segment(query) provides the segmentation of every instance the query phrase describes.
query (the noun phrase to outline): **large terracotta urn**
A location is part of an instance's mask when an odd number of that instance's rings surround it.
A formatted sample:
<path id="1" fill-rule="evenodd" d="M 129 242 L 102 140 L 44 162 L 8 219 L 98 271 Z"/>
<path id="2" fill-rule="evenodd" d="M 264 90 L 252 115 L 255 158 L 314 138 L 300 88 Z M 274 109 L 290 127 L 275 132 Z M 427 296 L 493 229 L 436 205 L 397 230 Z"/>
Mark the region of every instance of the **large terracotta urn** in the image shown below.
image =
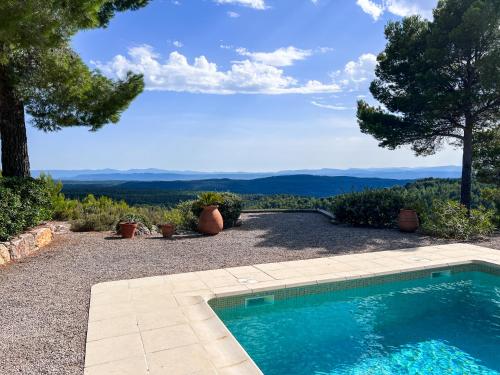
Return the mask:
<path id="1" fill-rule="evenodd" d="M 419 225 L 419 222 L 417 214 L 415 210 L 409 209 L 401 209 L 398 218 L 398 225 L 400 230 L 404 232 L 414 232 L 418 229 Z"/>
<path id="2" fill-rule="evenodd" d="M 219 233 L 223 230 L 223 219 L 218 207 L 214 205 L 205 206 L 199 218 L 198 231 L 201 233 L 211 235 L 215 235 Z"/>

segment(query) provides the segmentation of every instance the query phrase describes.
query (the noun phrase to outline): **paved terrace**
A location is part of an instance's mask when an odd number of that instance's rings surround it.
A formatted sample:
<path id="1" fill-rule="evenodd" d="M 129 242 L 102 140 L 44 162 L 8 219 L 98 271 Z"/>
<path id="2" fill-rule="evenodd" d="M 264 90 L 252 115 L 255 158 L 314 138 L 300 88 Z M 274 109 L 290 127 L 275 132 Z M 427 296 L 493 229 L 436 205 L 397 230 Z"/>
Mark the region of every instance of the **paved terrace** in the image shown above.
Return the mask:
<path id="1" fill-rule="evenodd" d="M 187 237 L 171 240 L 165 240 L 158 237 L 130 240 L 116 239 L 108 233 L 72 233 L 61 236 L 38 255 L 0 269 L 0 360 L 0 374 L 83 374 L 84 370 L 88 315 L 92 285 L 113 280 L 122 280 L 231 267 L 323 257 L 330 257 L 334 255 L 409 248 L 442 244 L 446 242 L 417 235 L 401 233 L 397 231 L 354 228 L 330 225 L 328 219 L 318 214 L 273 213 L 269 214 L 244 214 L 242 227 L 229 230 L 215 237 Z M 500 249 L 500 239 L 496 237 L 479 245 Z"/>

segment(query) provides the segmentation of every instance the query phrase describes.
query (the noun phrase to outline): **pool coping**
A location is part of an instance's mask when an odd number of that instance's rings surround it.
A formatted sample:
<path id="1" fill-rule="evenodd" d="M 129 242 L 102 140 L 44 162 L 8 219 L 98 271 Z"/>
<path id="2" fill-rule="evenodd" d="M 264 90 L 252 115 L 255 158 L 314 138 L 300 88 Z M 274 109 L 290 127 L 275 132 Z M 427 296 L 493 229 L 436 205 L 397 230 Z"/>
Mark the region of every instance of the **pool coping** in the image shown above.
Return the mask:
<path id="1" fill-rule="evenodd" d="M 188 375 L 221 374 L 256 375 L 263 374 L 209 305 L 209 300 L 244 295 L 260 295 L 265 292 L 350 280 L 366 279 L 385 275 L 478 263 L 500 268 L 500 251 L 469 244 L 457 243 L 443 245 L 326 257 L 276 263 L 261 264 L 212 270 L 107 282 L 94 285 L 91 290 L 84 375 L 122 374 L 139 375 L 156 375 L 163 374 Z"/>

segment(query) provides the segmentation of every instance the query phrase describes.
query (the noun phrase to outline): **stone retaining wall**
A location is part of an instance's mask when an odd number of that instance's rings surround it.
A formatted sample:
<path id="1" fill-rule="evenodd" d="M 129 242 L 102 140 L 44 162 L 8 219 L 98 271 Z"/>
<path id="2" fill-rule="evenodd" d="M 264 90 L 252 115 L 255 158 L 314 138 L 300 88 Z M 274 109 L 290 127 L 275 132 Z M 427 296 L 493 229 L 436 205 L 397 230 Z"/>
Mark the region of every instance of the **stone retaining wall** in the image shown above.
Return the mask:
<path id="1" fill-rule="evenodd" d="M 24 233 L 12 238 L 6 242 L 0 242 L 0 265 L 4 265 L 14 260 L 18 260 L 30 255 L 50 243 L 55 235 L 68 232 L 70 228 L 70 224 L 63 222 L 49 222 L 31 229 Z"/>

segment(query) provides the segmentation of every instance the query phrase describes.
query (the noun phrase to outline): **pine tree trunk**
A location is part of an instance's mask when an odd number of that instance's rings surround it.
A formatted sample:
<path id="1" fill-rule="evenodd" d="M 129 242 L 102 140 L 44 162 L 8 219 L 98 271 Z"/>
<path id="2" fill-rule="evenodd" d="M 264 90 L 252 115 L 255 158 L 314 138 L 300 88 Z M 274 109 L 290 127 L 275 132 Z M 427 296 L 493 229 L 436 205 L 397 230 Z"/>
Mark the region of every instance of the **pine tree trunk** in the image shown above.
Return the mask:
<path id="1" fill-rule="evenodd" d="M 471 207 L 472 185 L 472 161 L 473 157 L 472 132 L 472 125 L 466 120 L 466 127 L 464 131 L 463 148 L 462 174 L 461 181 L 461 204 L 463 205 L 470 211 Z"/>
<path id="2" fill-rule="evenodd" d="M 12 87 L 9 83 L 5 73 L 0 65 L 0 127 L 2 176 L 11 176 L 26 177 L 30 176 L 30 169 L 24 111 L 24 105 L 16 96 Z"/>

